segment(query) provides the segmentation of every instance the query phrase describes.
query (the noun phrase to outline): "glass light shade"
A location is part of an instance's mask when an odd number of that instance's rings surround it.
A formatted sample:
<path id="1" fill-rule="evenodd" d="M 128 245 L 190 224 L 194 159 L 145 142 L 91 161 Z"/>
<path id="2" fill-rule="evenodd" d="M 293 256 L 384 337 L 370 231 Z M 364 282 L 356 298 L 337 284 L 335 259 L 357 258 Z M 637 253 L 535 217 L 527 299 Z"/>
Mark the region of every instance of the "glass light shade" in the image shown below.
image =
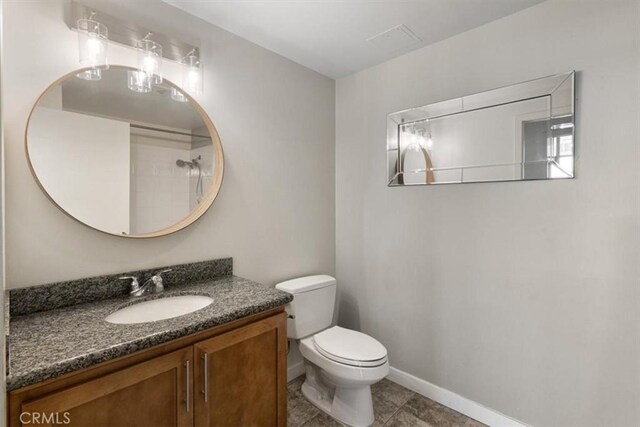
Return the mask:
<path id="1" fill-rule="evenodd" d="M 183 65 L 182 88 L 190 94 L 201 94 L 203 91 L 203 70 L 202 65 L 198 56 L 191 54 L 183 58 Z"/>
<path id="2" fill-rule="evenodd" d="M 88 69 L 77 74 L 75 75 L 79 78 L 90 81 L 97 81 L 101 79 L 102 75 L 102 70 L 100 69 Z"/>
<path id="3" fill-rule="evenodd" d="M 421 147 L 420 144 L 416 143 L 413 143 L 406 148 L 410 151 L 416 152 L 420 152 L 421 151 Z"/>
<path id="4" fill-rule="evenodd" d="M 129 89 L 135 92 L 142 93 L 147 93 L 151 92 L 152 88 L 151 80 L 146 72 L 138 70 L 127 70 L 127 85 Z"/>
<path id="5" fill-rule="evenodd" d="M 178 102 L 188 102 L 188 98 L 186 97 L 184 93 L 173 87 L 171 89 L 171 99 Z"/>
<path id="6" fill-rule="evenodd" d="M 426 147 L 429 151 L 430 150 L 433 148 L 433 140 L 430 132 L 426 140 Z"/>
<path id="7" fill-rule="evenodd" d="M 138 42 L 138 69 L 145 72 L 149 77 L 151 85 L 158 85 L 162 83 L 163 79 L 161 70 L 162 58 L 162 46 L 158 43 L 148 39 L 143 39 Z"/>
<path id="8" fill-rule="evenodd" d="M 79 54 L 79 61 L 82 66 L 89 67 L 96 69 L 108 69 L 108 60 L 107 56 L 108 40 L 108 31 L 106 26 L 98 22 L 91 19 L 81 19 L 77 21 Z"/>

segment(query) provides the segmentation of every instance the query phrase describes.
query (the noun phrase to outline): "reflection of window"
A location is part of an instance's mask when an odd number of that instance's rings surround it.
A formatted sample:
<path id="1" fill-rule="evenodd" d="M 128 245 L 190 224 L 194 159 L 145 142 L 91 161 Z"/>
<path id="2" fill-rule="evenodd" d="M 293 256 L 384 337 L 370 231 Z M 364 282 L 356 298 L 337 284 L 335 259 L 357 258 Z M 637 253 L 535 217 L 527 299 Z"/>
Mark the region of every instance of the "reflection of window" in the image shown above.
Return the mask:
<path id="1" fill-rule="evenodd" d="M 574 149 L 573 144 L 573 135 L 565 135 L 551 138 L 547 146 L 547 153 L 549 164 L 548 176 L 551 178 L 563 178 L 569 176 L 573 176 L 574 164 L 573 153 Z"/>

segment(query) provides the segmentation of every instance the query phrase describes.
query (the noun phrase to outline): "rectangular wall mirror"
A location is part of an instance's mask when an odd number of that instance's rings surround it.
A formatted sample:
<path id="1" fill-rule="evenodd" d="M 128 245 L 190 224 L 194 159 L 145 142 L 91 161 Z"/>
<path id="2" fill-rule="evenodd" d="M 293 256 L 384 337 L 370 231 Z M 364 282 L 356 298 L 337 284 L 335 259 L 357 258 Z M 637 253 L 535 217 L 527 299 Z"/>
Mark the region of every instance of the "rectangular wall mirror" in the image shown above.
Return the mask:
<path id="1" fill-rule="evenodd" d="M 387 124 L 388 186 L 394 186 L 550 179 L 574 178 L 575 71 L 565 73 L 476 94 L 389 114 Z"/>

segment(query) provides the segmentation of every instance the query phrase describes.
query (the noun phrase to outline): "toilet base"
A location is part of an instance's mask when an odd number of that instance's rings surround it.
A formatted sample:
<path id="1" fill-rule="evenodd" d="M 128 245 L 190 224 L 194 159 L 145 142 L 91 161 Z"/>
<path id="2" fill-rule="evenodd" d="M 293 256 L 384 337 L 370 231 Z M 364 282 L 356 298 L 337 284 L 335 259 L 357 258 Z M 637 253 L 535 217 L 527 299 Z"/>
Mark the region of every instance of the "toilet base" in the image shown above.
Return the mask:
<path id="1" fill-rule="evenodd" d="M 349 426 L 356 427 L 367 427 L 372 425 L 374 421 L 374 415 L 370 385 L 360 385 L 353 387 L 344 387 L 332 385 L 326 381 L 327 379 L 318 367 L 305 360 L 305 364 L 306 378 L 302 386 L 302 394 L 316 407 L 338 421 Z"/>

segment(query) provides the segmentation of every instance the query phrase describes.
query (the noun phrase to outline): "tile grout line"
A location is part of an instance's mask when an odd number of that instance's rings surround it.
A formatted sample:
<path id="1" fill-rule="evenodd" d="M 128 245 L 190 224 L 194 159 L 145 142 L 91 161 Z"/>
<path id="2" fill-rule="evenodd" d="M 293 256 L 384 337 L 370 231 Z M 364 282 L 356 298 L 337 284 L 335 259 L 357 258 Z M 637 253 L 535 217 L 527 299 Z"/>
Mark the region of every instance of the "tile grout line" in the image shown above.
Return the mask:
<path id="1" fill-rule="evenodd" d="M 405 406 L 403 405 L 399 407 L 398 407 L 386 421 L 384 422 L 383 427 L 388 425 L 392 420 L 397 413 Z"/>
<path id="2" fill-rule="evenodd" d="M 400 405 L 398 407 L 389 417 L 383 424 L 383 427 L 388 425 L 392 420 L 397 413 L 405 407 L 411 398 L 413 398 L 416 394 L 415 392 L 411 392 L 413 393 Z M 390 402 L 382 397 L 382 396 L 378 396 L 380 399 L 385 400 L 388 402 Z"/>

